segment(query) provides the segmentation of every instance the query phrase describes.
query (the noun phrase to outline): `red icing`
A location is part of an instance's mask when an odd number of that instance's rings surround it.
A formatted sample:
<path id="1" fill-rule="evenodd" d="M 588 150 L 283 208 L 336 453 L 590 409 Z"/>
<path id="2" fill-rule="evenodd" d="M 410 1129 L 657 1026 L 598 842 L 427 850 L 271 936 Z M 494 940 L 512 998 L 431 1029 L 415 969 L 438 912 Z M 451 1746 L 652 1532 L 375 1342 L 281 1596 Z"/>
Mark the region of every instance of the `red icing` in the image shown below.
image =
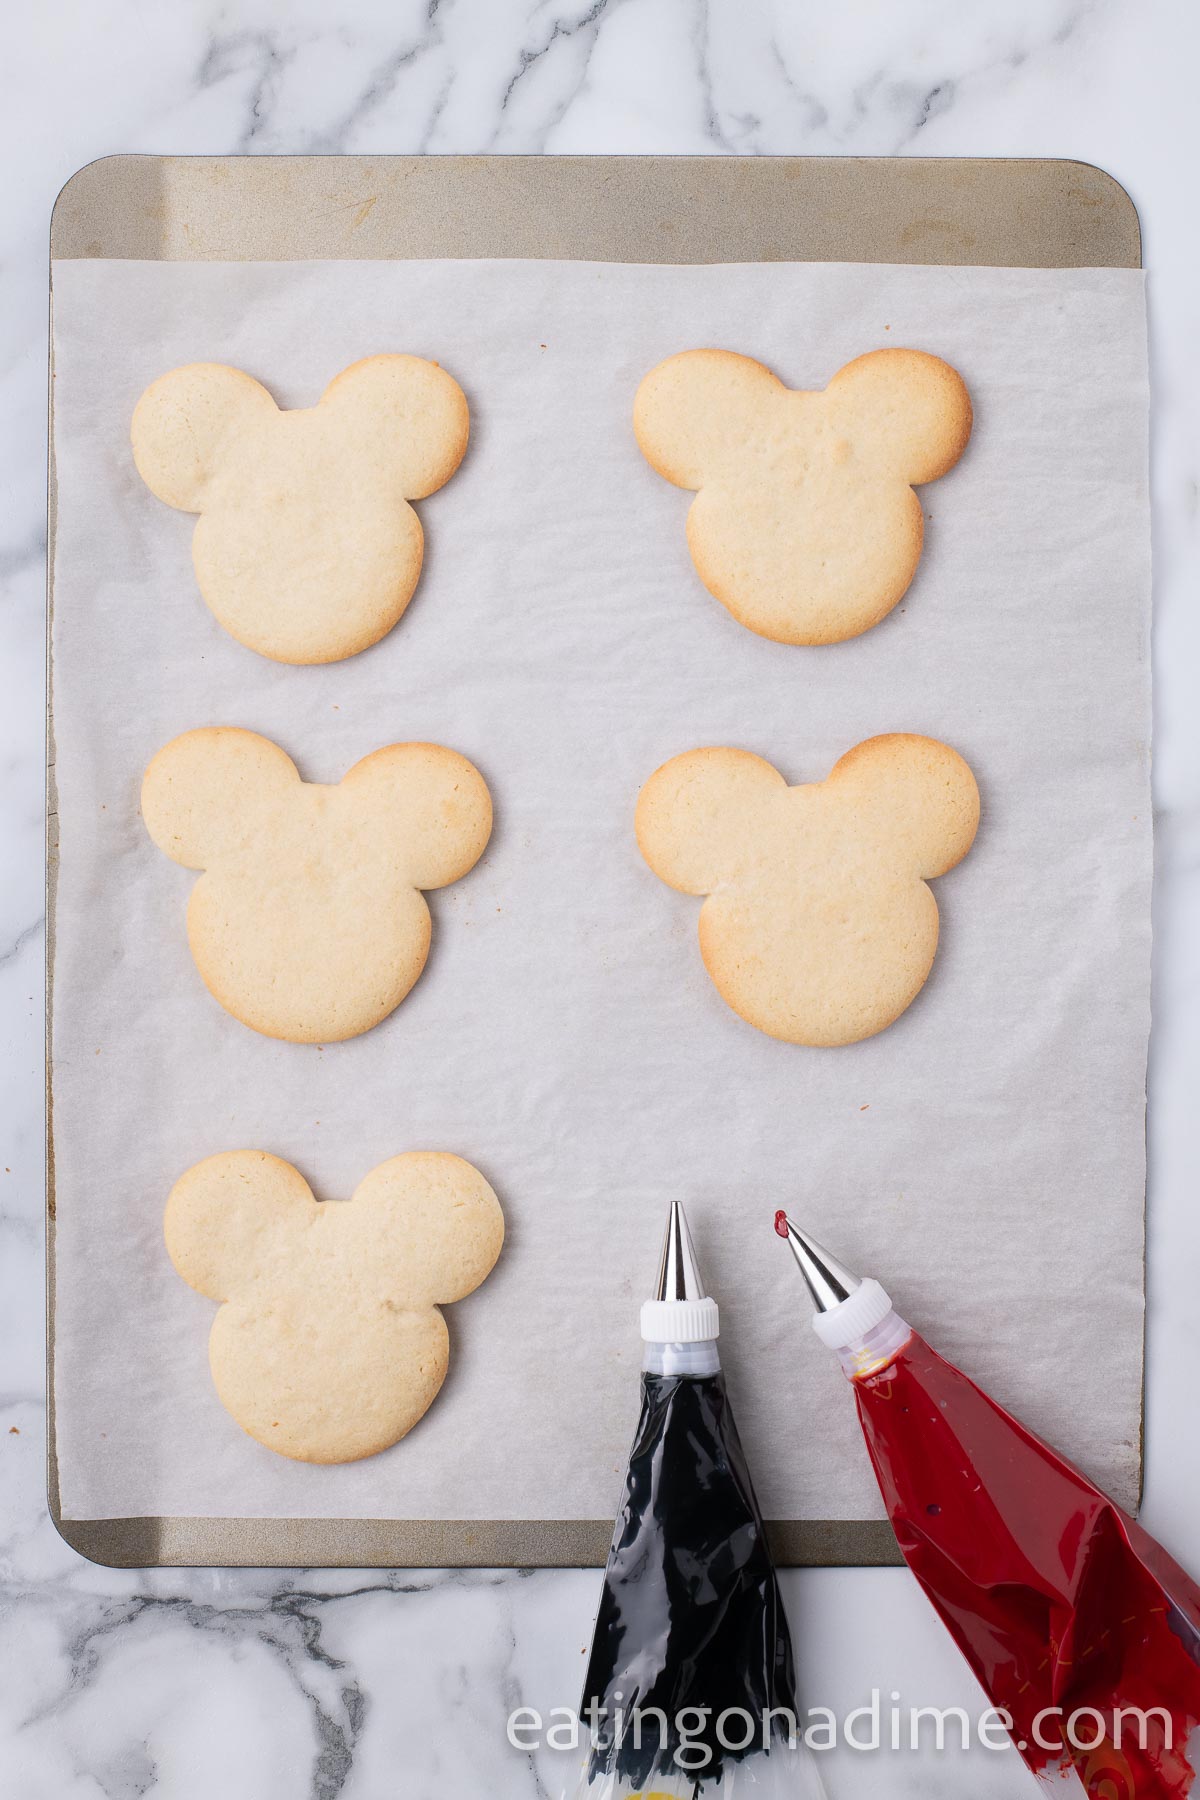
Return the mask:
<path id="1" fill-rule="evenodd" d="M 1073 1764 L 1093 1800 L 1184 1800 L 1195 1774 L 1185 1754 L 1188 1734 L 1200 1718 L 1200 1589 L 1137 1523 L 914 1334 L 891 1365 L 854 1381 L 858 1412 L 876 1473 L 903 1554 L 993 1702 L 1012 1714 L 1018 1749 L 1035 1772 Z M 1063 1739 L 1067 1717 L 1082 1707 L 1096 1707 L 1108 1724 L 1107 1738 L 1095 1750 L 1071 1749 Z M 1125 1718 L 1119 1751 L 1112 1745 L 1114 1708 L 1161 1709 L 1171 1716 L 1170 1744 L 1163 1720 L 1150 1717 L 1146 1749 L 1138 1749 L 1138 1720 Z M 1064 1717 L 1043 1720 L 1041 1734 L 1051 1747 L 1039 1748 L 1032 1729 L 1038 1711 L 1057 1705 Z M 1077 1731 L 1088 1743 L 1100 1730 L 1094 1715 L 1084 1714 Z"/>
<path id="2" fill-rule="evenodd" d="M 788 1222 L 786 1212 L 780 1209 L 774 1216 L 774 1229 L 777 1235 L 786 1239 L 788 1235 Z"/>

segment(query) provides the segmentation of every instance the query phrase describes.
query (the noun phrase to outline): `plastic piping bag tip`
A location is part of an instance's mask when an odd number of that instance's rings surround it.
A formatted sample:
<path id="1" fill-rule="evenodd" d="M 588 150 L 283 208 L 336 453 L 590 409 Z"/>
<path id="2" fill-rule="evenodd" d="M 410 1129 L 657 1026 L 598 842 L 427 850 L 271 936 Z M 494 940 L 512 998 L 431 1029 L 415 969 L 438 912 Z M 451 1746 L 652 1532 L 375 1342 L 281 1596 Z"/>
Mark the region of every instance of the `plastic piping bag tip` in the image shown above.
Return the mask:
<path id="1" fill-rule="evenodd" d="M 700 1300 L 707 1297 L 707 1290 L 702 1277 L 682 1204 L 676 1200 L 671 1202 L 661 1258 L 655 1297 L 660 1302 Z"/>
<path id="2" fill-rule="evenodd" d="M 775 1229 L 780 1236 L 786 1238 L 805 1281 L 818 1313 L 828 1313 L 841 1304 L 862 1285 L 862 1279 L 851 1271 L 807 1233 L 792 1223 L 785 1213 L 777 1212 L 775 1219 Z"/>

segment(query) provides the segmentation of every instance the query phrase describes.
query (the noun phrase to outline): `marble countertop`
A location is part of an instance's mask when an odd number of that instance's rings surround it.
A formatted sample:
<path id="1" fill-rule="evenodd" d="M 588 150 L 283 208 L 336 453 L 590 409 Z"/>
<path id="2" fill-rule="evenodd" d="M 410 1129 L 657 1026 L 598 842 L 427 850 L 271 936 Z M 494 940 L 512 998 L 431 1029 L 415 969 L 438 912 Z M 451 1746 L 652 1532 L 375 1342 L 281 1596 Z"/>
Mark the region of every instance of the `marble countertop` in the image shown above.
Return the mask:
<path id="1" fill-rule="evenodd" d="M 76 167 L 107 152 L 678 152 L 1069 156 L 1100 164 L 1124 182 L 1141 212 L 1150 280 L 1154 421 L 1157 884 L 1155 1026 L 1152 1055 L 1146 1524 L 1180 1560 L 1200 1571 L 1200 1425 L 1190 1375 L 1194 1274 L 1200 1264 L 1194 1115 L 1200 1052 L 1200 710 L 1194 699 L 1200 640 L 1200 457 L 1199 261 L 1193 224 L 1200 125 L 1192 91 L 1200 18 L 1183 0 L 895 0 L 830 10 L 758 0 L 352 0 L 334 11 L 309 0 L 190 0 L 173 8 L 51 0 L 5 20 L 8 177 L 0 194 L 0 489 L 0 630 L 2 636 L 0 973 L 5 1024 L 0 1101 L 0 1393 L 0 1792 L 14 1800 L 261 1800 L 559 1796 L 570 1759 L 509 1748 L 504 1723 L 514 1707 L 573 1704 L 600 1582 L 598 1572 L 113 1571 L 84 1563 L 60 1541 L 44 1510 L 42 894 L 46 234 L 53 196 Z M 978 1708 L 975 1685 L 905 1570 L 818 1570 L 785 1574 L 807 1699 L 841 1711 L 896 1691 L 910 1704 Z M 823 1769 L 832 1800 L 901 1795 L 1009 1800 L 1038 1791 L 1012 1751 L 833 1754 Z"/>

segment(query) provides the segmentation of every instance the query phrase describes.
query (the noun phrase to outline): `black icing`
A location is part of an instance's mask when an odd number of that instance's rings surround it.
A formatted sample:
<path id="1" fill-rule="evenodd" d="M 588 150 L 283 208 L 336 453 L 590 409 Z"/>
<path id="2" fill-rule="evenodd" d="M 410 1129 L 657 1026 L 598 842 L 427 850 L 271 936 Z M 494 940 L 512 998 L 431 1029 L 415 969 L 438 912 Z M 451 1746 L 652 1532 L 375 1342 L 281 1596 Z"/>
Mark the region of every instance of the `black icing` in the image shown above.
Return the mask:
<path id="1" fill-rule="evenodd" d="M 585 1725 L 599 1707 L 599 1733 L 589 1761 L 589 1775 L 617 1774 L 638 1785 L 662 1774 L 694 1773 L 700 1791 L 720 1778 L 722 1764 L 762 1750 L 762 1716 L 768 1707 L 797 1708 L 791 1641 L 755 1495 L 720 1373 L 701 1377 L 646 1374 L 642 1378 L 643 1406 L 630 1459 L 624 1502 L 616 1522 L 583 1692 L 582 1711 Z M 725 1749 L 716 1740 L 716 1720 L 729 1707 L 752 1717 L 756 1733 L 742 1753 Z M 705 1745 L 712 1756 L 702 1768 L 693 1753 L 673 1762 L 681 1738 L 673 1725 L 683 1707 L 709 1707 L 704 1727 L 689 1717 L 685 1723 L 689 1745 Z M 617 1707 L 628 1717 L 635 1706 L 643 1711 L 640 1750 L 627 1727 L 615 1744 Z M 724 1734 L 737 1742 L 747 1729 L 740 1717 Z M 661 1708 L 669 1724 L 665 1738 L 650 1708 Z"/>

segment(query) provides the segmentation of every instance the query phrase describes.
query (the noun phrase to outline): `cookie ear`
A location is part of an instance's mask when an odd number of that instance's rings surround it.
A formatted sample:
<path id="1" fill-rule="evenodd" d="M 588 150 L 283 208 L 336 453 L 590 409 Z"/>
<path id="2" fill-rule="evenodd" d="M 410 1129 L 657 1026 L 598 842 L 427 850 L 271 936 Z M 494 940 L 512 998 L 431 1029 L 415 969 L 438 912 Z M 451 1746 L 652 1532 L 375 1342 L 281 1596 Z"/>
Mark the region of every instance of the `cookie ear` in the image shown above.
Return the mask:
<path id="1" fill-rule="evenodd" d="M 413 886 L 432 890 L 458 880 L 474 866 L 488 843 L 492 825 L 492 799 L 483 777 L 468 759 L 441 746 L 424 743 L 390 745 L 364 758 L 349 771 L 342 783 L 372 813 L 378 832 L 386 832 L 395 842 L 398 869 Z"/>
<path id="2" fill-rule="evenodd" d="M 662 766 L 644 785 L 637 804 L 635 827 L 639 847 L 650 868 L 667 884 L 689 894 L 708 894 L 733 876 L 752 850 L 761 832 L 763 811 L 777 795 L 787 791 L 787 782 L 772 765 L 750 753 L 730 748 L 704 748 L 681 754 Z"/>
<path id="3" fill-rule="evenodd" d="M 955 866 L 969 851 L 978 827 L 980 808 L 978 788 L 970 767 L 955 750 L 936 740 L 902 733 L 871 738 L 857 745 L 837 762 L 829 778 L 875 821 L 879 835 L 898 859 L 909 860 L 923 880 L 939 876 Z"/>
<path id="4" fill-rule="evenodd" d="M 175 861 L 189 868 L 204 869 L 214 856 L 237 848 L 258 834 L 272 811 L 300 785 L 300 774 L 286 753 L 266 738 L 245 730 L 218 727 L 193 730 L 171 741 L 155 755 L 144 774 L 140 805 L 146 827 L 155 844 Z"/>
<path id="5" fill-rule="evenodd" d="M 788 391 L 769 369 L 753 359 L 731 352 L 710 349 L 685 352 L 670 357 L 650 371 L 641 382 L 634 403 L 634 432 L 641 451 L 657 472 L 681 488 L 697 490 L 716 473 L 731 453 L 739 453 L 761 440 L 767 431 L 762 408 Z"/>
<path id="6" fill-rule="evenodd" d="M 498 1258 L 504 1237 L 504 1219 L 497 1196 L 477 1168 L 455 1154 L 415 1151 L 384 1162 L 363 1179 L 351 1200 L 359 1210 L 360 1229 L 369 1231 L 362 1260 L 369 1282 L 379 1286 L 380 1294 L 414 1308 L 450 1303 L 470 1293 L 486 1278 Z"/>
<path id="7" fill-rule="evenodd" d="M 882 470 L 917 485 L 937 479 L 954 466 L 966 446 L 972 427 L 972 408 L 966 387 L 956 370 L 937 356 L 905 348 L 872 351 L 846 364 L 831 381 L 825 392 L 839 431 L 854 441 L 856 455 L 878 458 Z"/>
<path id="8" fill-rule="evenodd" d="M 214 1155 L 193 1166 L 175 1184 L 168 1199 L 164 1220 L 165 1245 L 176 1270 L 189 1285 L 214 1301 L 225 1302 L 235 1290 L 265 1279 L 288 1261 L 289 1247 L 311 1221 L 317 1204 L 306 1181 L 292 1165 L 262 1151 L 241 1151 Z"/>
<path id="9" fill-rule="evenodd" d="M 411 355 L 381 354 L 358 361 L 333 379 L 319 403 L 336 416 L 343 429 L 358 443 L 368 445 L 394 475 L 406 500 L 421 499 L 435 492 L 453 475 L 466 451 L 469 434 L 469 411 L 466 397 L 456 381 L 436 363 Z"/>
<path id="10" fill-rule="evenodd" d="M 143 480 L 157 497 L 176 509 L 193 512 L 201 511 L 209 484 L 219 470 L 229 446 L 245 428 L 279 412 L 270 394 L 254 378 L 232 367 L 205 363 L 185 366 L 165 374 L 150 385 L 141 396 L 133 413 L 131 436 L 134 462 Z"/>

